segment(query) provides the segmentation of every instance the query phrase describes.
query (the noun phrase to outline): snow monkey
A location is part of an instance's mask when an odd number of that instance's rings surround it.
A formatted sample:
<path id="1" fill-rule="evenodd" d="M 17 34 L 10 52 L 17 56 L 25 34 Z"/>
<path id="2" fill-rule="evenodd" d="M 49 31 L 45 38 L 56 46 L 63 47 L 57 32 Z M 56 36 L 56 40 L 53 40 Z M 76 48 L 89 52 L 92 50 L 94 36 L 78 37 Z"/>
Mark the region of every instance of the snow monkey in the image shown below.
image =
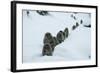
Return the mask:
<path id="1" fill-rule="evenodd" d="M 75 15 L 71 14 L 71 16 L 75 21 L 76 19 Z"/>
<path id="2" fill-rule="evenodd" d="M 82 18 L 80 21 L 80 24 L 84 23 L 83 22 Z"/>
<path id="3" fill-rule="evenodd" d="M 41 15 L 43 16 L 48 15 L 49 15 L 48 11 L 44 11 L 38 10 L 36 12 Z"/>
<path id="4" fill-rule="evenodd" d="M 76 19 L 75 15 L 74 17 L 73 17 L 75 21 Z"/>
<path id="5" fill-rule="evenodd" d="M 50 34 L 52 33 L 47 32 L 44 37 L 43 43 L 45 44 L 46 43 L 50 43 L 53 39 L 52 35 Z"/>
<path id="6" fill-rule="evenodd" d="M 67 27 L 66 27 L 64 31 L 64 35 L 66 39 L 67 38 L 69 34 L 69 31 Z"/>
<path id="7" fill-rule="evenodd" d="M 57 34 L 57 40 L 60 42 L 58 43 L 62 43 L 64 40 L 64 36 L 63 31 L 59 31 Z"/>
<path id="8" fill-rule="evenodd" d="M 77 22 L 75 23 L 77 24 L 72 26 L 72 30 L 76 29 L 79 25 L 79 23 Z"/>
<path id="9" fill-rule="evenodd" d="M 42 54 L 42 56 L 48 55 L 46 56 L 52 56 L 52 49 L 50 44 L 49 43 L 45 43 L 43 47 Z"/>
<path id="10" fill-rule="evenodd" d="M 91 28 L 91 24 L 87 25 L 84 25 L 84 27 L 86 27 Z"/>
<path id="11" fill-rule="evenodd" d="M 72 28 L 72 30 L 75 30 L 76 26 L 77 25 L 73 25 Z"/>
<path id="12" fill-rule="evenodd" d="M 29 11 L 27 11 L 27 16 L 29 16 Z"/>
<path id="13" fill-rule="evenodd" d="M 47 32 L 45 35 L 43 43 L 45 44 L 48 43 L 50 44 L 52 49 L 56 48 L 55 47 L 55 42 L 51 34 L 52 33 Z"/>
<path id="14" fill-rule="evenodd" d="M 76 27 L 80 26 L 79 25 L 77 21 L 76 23 Z"/>

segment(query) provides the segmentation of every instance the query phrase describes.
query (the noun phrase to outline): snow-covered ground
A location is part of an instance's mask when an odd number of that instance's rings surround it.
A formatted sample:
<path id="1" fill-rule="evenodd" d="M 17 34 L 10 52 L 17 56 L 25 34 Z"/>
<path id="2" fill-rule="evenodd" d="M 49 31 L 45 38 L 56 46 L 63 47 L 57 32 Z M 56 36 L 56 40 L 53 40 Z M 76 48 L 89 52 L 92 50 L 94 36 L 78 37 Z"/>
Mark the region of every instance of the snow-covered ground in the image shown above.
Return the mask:
<path id="1" fill-rule="evenodd" d="M 90 14 L 86 13 L 78 13 L 76 14 L 72 12 L 50 12 L 49 11 L 50 15 L 44 16 L 39 15 L 36 11 L 29 11 L 29 15 L 28 16 L 26 10 L 24 10 L 23 13 L 23 61 L 24 63 L 41 62 L 46 62 L 51 61 L 49 62 L 56 61 L 66 61 L 83 60 L 89 60 L 91 56 L 91 28 L 84 27 L 84 25 L 88 25 L 91 24 L 91 18 Z M 67 26 L 68 28 L 70 33 L 67 39 L 62 43 L 56 46 L 54 51 L 53 56 L 42 56 L 42 49 L 44 44 L 43 43 L 43 39 L 46 32 L 50 32 L 53 36 L 57 36 L 55 35 L 61 30 L 63 31 Z M 72 26 L 76 24 L 77 21 L 80 25 L 74 30 L 72 30 Z M 72 13 L 76 18 L 76 20 L 71 17 Z M 82 19 L 83 20 L 83 24 L 80 24 L 80 20 Z"/>

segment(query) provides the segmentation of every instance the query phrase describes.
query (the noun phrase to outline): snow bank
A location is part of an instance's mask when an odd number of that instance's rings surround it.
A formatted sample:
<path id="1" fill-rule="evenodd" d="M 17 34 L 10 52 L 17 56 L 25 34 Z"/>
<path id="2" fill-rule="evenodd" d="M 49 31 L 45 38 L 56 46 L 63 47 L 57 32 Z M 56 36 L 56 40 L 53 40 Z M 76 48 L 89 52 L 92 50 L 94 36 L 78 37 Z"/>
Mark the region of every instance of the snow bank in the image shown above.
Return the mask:
<path id="1" fill-rule="evenodd" d="M 25 63 L 38 62 L 59 61 L 63 60 L 63 61 L 80 60 L 84 60 L 82 59 L 86 60 L 86 59 L 88 60 L 91 55 L 91 29 L 89 28 L 84 27 L 83 25 L 87 25 L 92 23 L 90 23 L 91 21 L 89 20 L 91 20 L 89 16 L 89 14 L 83 13 L 78 13 L 74 15 L 76 16 L 77 20 L 74 20 L 71 16 L 71 14 L 75 14 L 74 13 L 57 12 L 50 12 L 50 15 L 48 16 L 42 16 L 37 13 L 34 11 L 30 11 L 30 13 L 28 17 L 25 10 L 24 12 L 23 10 L 23 62 Z M 57 46 L 56 46 L 53 56 L 41 56 L 43 45 L 43 41 L 44 35 L 46 32 L 50 32 L 53 36 L 56 36 L 57 32 L 61 31 L 59 30 L 64 30 L 67 26 L 70 32 L 70 34 L 69 36 L 64 42 Z M 83 24 L 80 24 L 79 28 L 78 26 L 73 32 L 72 30 L 72 26 L 76 24 L 77 21 L 79 24 L 81 19 L 83 19 Z"/>

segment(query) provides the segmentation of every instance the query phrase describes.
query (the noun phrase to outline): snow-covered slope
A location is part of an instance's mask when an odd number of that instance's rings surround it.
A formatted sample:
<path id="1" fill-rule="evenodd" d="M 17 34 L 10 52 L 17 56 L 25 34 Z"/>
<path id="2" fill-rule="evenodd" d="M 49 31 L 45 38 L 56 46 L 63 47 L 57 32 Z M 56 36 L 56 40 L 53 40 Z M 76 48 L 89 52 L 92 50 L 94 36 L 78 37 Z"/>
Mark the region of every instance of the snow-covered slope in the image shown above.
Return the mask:
<path id="1" fill-rule="evenodd" d="M 64 61 L 73 60 L 85 60 L 90 58 L 91 54 L 91 28 L 84 27 L 83 25 L 87 25 L 92 23 L 90 23 L 91 18 L 90 18 L 89 14 L 83 13 L 79 13 L 75 14 L 74 13 L 57 12 L 48 12 L 51 14 L 47 16 L 42 16 L 37 13 L 35 12 L 37 11 L 29 11 L 29 15 L 27 15 L 26 11 L 23 11 L 23 61 L 24 63 L 37 62 L 42 62 L 53 61 L 57 61 L 66 60 Z M 53 36 L 57 36 L 55 35 L 61 30 L 63 31 L 67 26 L 68 28 L 70 33 L 68 38 L 62 43 L 56 46 L 53 56 L 42 56 L 43 40 L 44 36 L 46 32 L 50 32 Z M 83 24 L 81 24 L 74 30 L 72 30 L 72 26 L 76 24 L 76 22 L 80 23 L 81 18 L 83 20 Z M 73 14 L 74 14 L 77 20 L 74 19 L 70 16 Z"/>

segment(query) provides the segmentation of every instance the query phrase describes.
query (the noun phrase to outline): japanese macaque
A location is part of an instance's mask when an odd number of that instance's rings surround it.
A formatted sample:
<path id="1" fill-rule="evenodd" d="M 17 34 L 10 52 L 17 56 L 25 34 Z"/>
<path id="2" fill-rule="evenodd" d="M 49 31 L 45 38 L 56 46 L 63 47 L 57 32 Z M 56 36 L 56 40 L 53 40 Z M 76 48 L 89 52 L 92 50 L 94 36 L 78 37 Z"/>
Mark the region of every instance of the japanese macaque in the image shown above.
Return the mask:
<path id="1" fill-rule="evenodd" d="M 52 33 L 47 32 L 44 37 L 43 43 L 45 44 L 46 43 L 50 43 L 53 39 L 52 35 L 50 34 Z"/>
<path id="2" fill-rule="evenodd" d="M 42 54 L 42 56 L 48 55 L 46 56 L 52 56 L 52 48 L 50 44 L 49 43 L 45 43 L 43 47 Z"/>
<path id="3" fill-rule="evenodd" d="M 77 24 L 72 26 L 72 30 L 75 30 L 79 25 L 79 23 L 77 22 L 75 23 Z"/>
<path id="4" fill-rule="evenodd" d="M 76 19 L 75 15 L 74 17 L 73 17 L 75 21 Z"/>
<path id="5" fill-rule="evenodd" d="M 86 27 L 91 28 L 91 24 L 87 25 L 84 25 L 84 27 Z"/>
<path id="6" fill-rule="evenodd" d="M 49 15 L 48 11 L 44 11 L 38 10 L 36 12 L 41 15 L 43 16 L 48 15 Z"/>
<path id="7" fill-rule="evenodd" d="M 76 19 L 75 15 L 71 14 L 71 16 L 75 21 Z"/>
<path id="8" fill-rule="evenodd" d="M 89 60 L 91 57 L 92 56 L 89 56 Z"/>
<path id="9" fill-rule="evenodd" d="M 64 36 L 63 31 L 59 31 L 57 34 L 57 40 L 60 42 L 58 43 L 62 43 L 64 40 Z"/>
<path id="10" fill-rule="evenodd" d="M 54 50 L 55 46 L 55 41 L 51 34 L 51 33 L 48 32 L 45 34 L 44 41 L 43 40 L 44 44 L 49 43 L 50 44 L 52 49 L 53 49 L 52 52 Z"/>
<path id="11" fill-rule="evenodd" d="M 73 25 L 72 28 L 72 30 L 75 30 L 76 26 L 77 25 Z"/>
<path id="12" fill-rule="evenodd" d="M 25 12 L 27 13 L 27 16 L 29 16 L 29 11 Z"/>
<path id="13" fill-rule="evenodd" d="M 79 25 L 77 21 L 76 23 L 76 27 L 80 26 Z"/>
<path id="14" fill-rule="evenodd" d="M 83 22 L 82 18 L 80 21 L 80 24 L 84 23 Z"/>
<path id="15" fill-rule="evenodd" d="M 69 32 L 68 28 L 65 28 L 64 33 L 65 38 L 67 38 L 69 34 Z"/>

